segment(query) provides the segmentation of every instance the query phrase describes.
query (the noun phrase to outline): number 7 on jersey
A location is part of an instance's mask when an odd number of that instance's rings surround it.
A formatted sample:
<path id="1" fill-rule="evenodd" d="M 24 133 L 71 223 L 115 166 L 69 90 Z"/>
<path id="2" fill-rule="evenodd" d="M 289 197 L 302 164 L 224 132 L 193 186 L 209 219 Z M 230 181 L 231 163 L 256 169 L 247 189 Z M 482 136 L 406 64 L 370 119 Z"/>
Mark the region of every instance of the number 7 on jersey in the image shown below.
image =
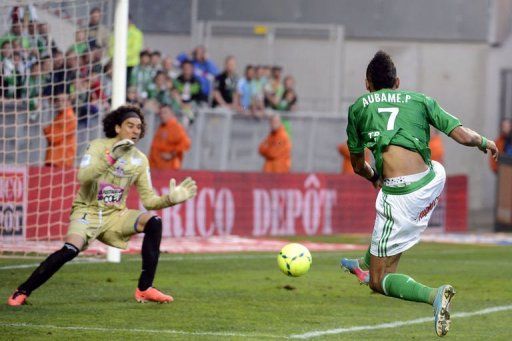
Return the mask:
<path id="1" fill-rule="evenodd" d="M 387 130 L 393 130 L 396 118 L 399 112 L 399 108 L 397 107 L 391 107 L 387 108 L 378 108 L 378 113 L 390 113 L 390 114 L 387 125 Z"/>

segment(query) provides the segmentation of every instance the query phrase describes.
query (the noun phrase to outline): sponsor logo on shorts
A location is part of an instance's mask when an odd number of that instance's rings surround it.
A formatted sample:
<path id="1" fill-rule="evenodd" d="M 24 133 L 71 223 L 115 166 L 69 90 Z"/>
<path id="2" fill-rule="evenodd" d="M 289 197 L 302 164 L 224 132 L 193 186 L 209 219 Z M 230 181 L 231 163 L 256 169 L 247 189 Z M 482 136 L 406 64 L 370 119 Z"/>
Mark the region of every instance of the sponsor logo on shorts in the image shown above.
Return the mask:
<path id="1" fill-rule="evenodd" d="M 419 221 L 427 216 L 436 206 L 439 200 L 439 196 L 438 196 L 426 207 L 422 210 L 416 220 L 417 221 Z"/>
<path id="2" fill-rule="evenodd" d="M 98 196 L 98 201 L 103 201 L 105 205 L 110 206 L 120 203 L 124 190 L 122 187 L 117 186 L 107 183 L 100 183 L 99 187 Z"/>

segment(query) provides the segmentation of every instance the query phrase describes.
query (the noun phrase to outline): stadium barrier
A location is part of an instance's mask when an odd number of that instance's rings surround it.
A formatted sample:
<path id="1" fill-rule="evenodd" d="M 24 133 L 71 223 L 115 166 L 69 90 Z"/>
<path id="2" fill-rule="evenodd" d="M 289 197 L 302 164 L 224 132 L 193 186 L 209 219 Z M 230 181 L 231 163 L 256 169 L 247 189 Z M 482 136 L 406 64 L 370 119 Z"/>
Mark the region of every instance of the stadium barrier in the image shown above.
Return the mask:
<path id="1" fill-rule="evenodd" d="M 153 186 L 158 193 L 165 194 L 168 190 L 168 180 L 173 176 L 179 181 L 190 175 L 197 181 L 199 189 L 197 196 L 184 204 L 158 211 L 163 220 L 164 237 L 202 237 L 235 235 L 252 237 L 296 235 L 326 235 L 346 233 L 371 233 L 375 217 L 374 203 L 377 192 L 372 190 L 369 184 L 358 176 L 314 173 L 274 174 L 235 172 L 179 171 L 172 172 L 152 171 Z M 5 167 L 0 173 L 1 212 L 0 221 L 0 237 L 2 244 L 21 239 L 40 241 L 61 239 L 66 232 L 72 199 L 69 194 L 74 193 L 77 187 L 75 170 L 55 173 L 48 167 Z M 467 230 L 467 176 L 448 176 L 444 199 L 444 219 L 436 224 L 451 232 Z M 126 204 L 130 208 L 143 208 L 133 188 Z"/>

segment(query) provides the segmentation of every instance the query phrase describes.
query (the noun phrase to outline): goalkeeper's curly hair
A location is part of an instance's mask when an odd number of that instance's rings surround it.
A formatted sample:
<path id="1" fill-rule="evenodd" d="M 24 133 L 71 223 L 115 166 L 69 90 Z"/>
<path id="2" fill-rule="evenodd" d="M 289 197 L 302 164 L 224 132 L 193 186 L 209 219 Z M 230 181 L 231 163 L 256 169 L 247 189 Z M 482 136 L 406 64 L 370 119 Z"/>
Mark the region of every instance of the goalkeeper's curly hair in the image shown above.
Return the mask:
<path id="1" fill-rule="evenodd" d="M 366 72 L 366 77 L 368 81 L 372 84 L 375 91 L 383 89 L 390 89 L 394 87 L 397 76 L 396 68 L 390 55 L 380 49 L 375 55 L 368 65 Z"/>
<path id="2" fill-rule="evenodd" d="M 103 119 L 103 130 L 107 138 L 112 138 L 117 136 L 117 132 L 115 130 L 115 126 L 117 125 L 121 126 L 124 120 L 125 115 L 131 112 L 137 114 L 140 119 L 142 124 L 140 138 L 144 137 L 146 126 L 144 115 L 141 110 L 137 106 L 127 105 L 123 105 L 114 110 L 106 115 Z"/>

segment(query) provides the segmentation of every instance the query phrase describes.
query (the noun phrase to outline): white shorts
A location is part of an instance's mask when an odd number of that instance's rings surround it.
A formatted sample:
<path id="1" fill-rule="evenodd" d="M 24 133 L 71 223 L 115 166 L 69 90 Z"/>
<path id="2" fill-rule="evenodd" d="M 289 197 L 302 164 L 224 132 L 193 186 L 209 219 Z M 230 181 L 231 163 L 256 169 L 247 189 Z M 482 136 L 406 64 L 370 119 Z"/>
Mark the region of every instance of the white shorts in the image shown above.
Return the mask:
<path id="1" fill-rule="evenodd" d="M 371 243 L 370 254 L 380 257 L 392 256 L 407 250 L 419 242 L 421 233 L 425 230 L 433 211 L 436 206 L 445 184 L 446 178 L 444 167 L 436 161 L 432 161 L 432 168 L 423 173 L 384 180 L 384 186 L 380 191 L 376 200 L 376 209 L 377 213 Z"/>

